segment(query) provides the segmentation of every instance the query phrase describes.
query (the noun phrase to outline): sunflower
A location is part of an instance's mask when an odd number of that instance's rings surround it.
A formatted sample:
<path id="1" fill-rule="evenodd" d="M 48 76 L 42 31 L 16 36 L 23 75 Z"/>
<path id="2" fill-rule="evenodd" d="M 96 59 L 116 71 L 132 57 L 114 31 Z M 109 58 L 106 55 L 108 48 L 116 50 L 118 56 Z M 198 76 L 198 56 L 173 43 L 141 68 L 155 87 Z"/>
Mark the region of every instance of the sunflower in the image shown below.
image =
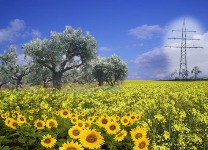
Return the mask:
<path id="1" fill-rule="evenodd" d="M 141 114 L 137 114 L 135 115 L 136 119 L 136 120 L 140 120 L 141 118 Z"/>
<path id="2" fill-rule="evenodd" d="M 24 116 L 20 115 L 18 115 L 17 120 L 20 124 L 22 124 L 26 123 L 26 118 Z"/>
<path id="3" fill-rule="evenodd" d="M 33 121 L 31 120 L 33 120 L 33 116 L 29 116 L 29 120 Z"/>
<path id="4" fill-rule="evenodd" d="M 2 114 L 1 113 L 1 118 L 3 118 L 3 119 L 7 118 L 7 117 L 6 113 Z"/>
<path id="5" fill-rule="evenodd" d="M 130 119 L 134 121 L 135 119 L 136 121 L 136 117 L 135 114 L 131 114 L 130 117 Z"/>
<path id="6" fill-rule="evenodd" d="M 70 116 L 70 118 L 74 118 L 74 117 L 78 118 L 78 115 L 74 113 L 73 112 Z"/>
<path id="7" fill-rule="evenodd" d="M 127 134 L 127 131 L 126 130 L 122 130 L 121 132 L 116 135 L 114 139 L 117 141 L 122 141 Z"/>
<path id="8" fill-rule="evenodd" d="M 15 128 L 19 125 L 18 121 L 17 121 L 13 119 L 12 118 L 9 122 L 9 124 L 8 124 L 10 128 L 15 129 L 17 129 Z"/>
<path id="9" fill-rule="evenodd" d="M 135 147 L 134 145 L 133 150 L 148 150 L 149 140 L 146 138 L 142 138 L 140 139 L 135 142 Z"/>
<path id="10" fill-rule="evenodd" d="M 120 119 L 121 118 L 117 115 L 115 115 L 116 121 L 119 121 Z"/>
<path id="11" fill-rule="evenodd" d="M 109 119 L 111 122 L 116 122 L 116 117 L 114 116 L 110 116 Z"/>
<path id="12" fill-rule="evenodd" d="M 134 124 L 134 120 L 130 119 L 129 120 L 129 121 L 127 125 L 125 126 L 130 126 Z"/>
<path id="13" fill-rule="evenodd" d="M 47 128 L 56 127 L 57 129 L 58 124 L 56 120 L 54 119 L 49 119 L 48 121 L 47 119 L 46 126 Z"/>
<path id="14" fill-rule="evenodd" d="M 77 120 L 76 125 L 82 128 L 86 127 L 85 126 L 85 122 L 81 120 Z"/>
<path id="15" fill-rule="evenodd" d="M 84 126 L 85 124 L 84 128 L 90 128 L 91 124 L 91 122 L 87 120 L 86 122 L 85 120 Z"/>
<path id="16" fill-rule="evenodd" d="M 48 135 L 44 135 L 42 140 L 41 141 L 41 145 L 46 148 L 52 148 L 55 144 L 57 140 L 54 138 L 52 138 L 50 134 L 46 134 Z"/>
<path id="17" fill-rule="evenodd" d="M 98 132 L 94 129 L 90 130 L 89 128 L 89 130 L 85 130 L 81 133 L 80 138 L 80 143 L 86 148 L 93 149 L 97 149 L 101 147 L 101 146 L 104 142 L 103 137 L 102 137 L 100 132 Z"/>
<path id="18" fill-rule="evenodd" d="M 142 128 L 138 126 L 139 127 L 137 127 L 134 129 L 133 129 L 130 131 L 131 135 L 133 141 L 136 141 L 142 138 L 145 138 L 147 133 L 147 130 L 144 128 Z"/>
<path id="19" fill-rule="evenodd" d="M 52 114 L 58 116 L 59 115 L 59 111 L 53 111 Z"/>
<path id="20" fill-rule="evenodd" d="M 70 113 L 69 110 L 65 109 L 61 110 L 60 109 L 60 113 L 59 111 L 61 117 L 64 118 L 69 118 L 70 117 Z"/>
<path id="21" fill-rule="evenodd" d="M 89 116 L 87 120 L 91 122 L 92 122 L 96 119 L 94 117 L 90 116 L 90 118 Z"/>
<path id="22" fill-rule="evenodd" d="M 128 117 L 130 117 L 132 114 L 132 112 L 130 111 L 125 115 Z"/>
<path id="23" fill-rule="evenodd" d="M 47 115 L 46 114 L 42 114 L 41 116 L 44 120 L 45 122 L 47 118 Z"/>
<path id="24" fill-rule="evenodd" d="M 98 119 L 97 124 L 99 127 L 104 127 L 110 122 L 109 117 L 106 117 L 102 116 Z"/>
<path id="25" fill-rule="evenodd" d="M 13 113 L 12 116 L 12 118 L 16 118 L 16 114 Z"/>
<path id="26" fill-rule="evenodd" d="M 6 118 L 5 121 L 5 125 L 9 127 L 10 127 L 10 122 L 14 120 L 13 118 Z"/>
<path id="27" fill-rule="evenodd" d="M 59 149 L 60 150 L 84 150 L 81 145 L 76 142 L 74 143 L 72 140 L 69 144 L 68 140 L 67 143 L 63 143 L 61 148 L 60 146 Z"/>
<path id="28" fill-rule="evenodd" d="M 7 116 L 5 117 L 9 117 L 10 114 L 9 111 L 6 111 L 5 115 Z"/>
<path id="29" fill-rule="evenodd" d="M 80 115 L 84 117 L 86 114 L 85 112 L 82 112 Z"/>
<path id="30" fill-rule="evenodd" d="M 35 111 L 35 109 L 32 109 L 28 111 L 31 113 L 32 115 Z"/>
<path id="31" fill-rule="evenodd" d="M 71 138 L 76 139 L 80 138 L 80 134 L 82 133 L 82 128 L 76 125 L 74 126 L 68 130 L 68 134 Z"/>
<path id="32" fill-rule="evenodd" d="M 120 127 L 118 123 L 116 122 L 112 122 L 108 123 L 105 127 L 105 128 L 108 134 L 116 134 L 120 129 Z"/>
<path id="33" fill-rule="evenodd" d="M 70 119 L 72 124 L 76 124 L 78 120 L 78 118 L 76 117 L 71 117 Z"/>
<path id="34" fill-rule="evenodd" d="M 37 129 L 41 129 L 40 130 L 45 128 L 45 122 L 41 120 L 37 119 L 38 120 L 35 120 L 34 125 Z"/>
<path id="35" fill-rule="evenodd" d="M 125 116 L 123 116 L 120 120 L 121 124 L 125 126 L 127 126 L 128 125 L 130 120 L 129 117 Z"/>

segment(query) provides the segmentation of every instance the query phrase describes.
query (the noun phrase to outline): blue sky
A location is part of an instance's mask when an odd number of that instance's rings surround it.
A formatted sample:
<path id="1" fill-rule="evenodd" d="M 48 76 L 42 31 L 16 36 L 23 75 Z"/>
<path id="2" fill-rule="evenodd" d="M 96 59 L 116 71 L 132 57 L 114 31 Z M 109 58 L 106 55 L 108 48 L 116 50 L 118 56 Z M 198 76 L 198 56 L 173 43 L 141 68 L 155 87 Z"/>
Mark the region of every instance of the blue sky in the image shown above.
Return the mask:
<path id="1" fill-rule="evenodd" d="M 0 8 L 1 12 L 0 17 L 0 53 L 8 49 L 10 44 L 14 44 L 19 47 L 33 38 L 40 38 L 42 39 L 50 37 L 50 31 L 62 32 L 67 25 L 71 26 L 75 29 L 81 27 L 84 32 L 88 31 L 94 36 L 98 43 L 98 54 L 103 57 L 109 56 L 115 53 L 120 57 L 127 62 L 129 70 L 127 79 L 160 79 L 168 76 L 167 69 L 171 60 L 168 56 L 169 54 L 165 53 L 161 50 L 164 45 L 164 38 L 167 33 L 171 23 L 180 18 L 187 17 L 194 18 L 197 22 L 203 28 L 203 32 L 198 36 L 206 41 L 208 38 L 208 34 L 206 34 L 208 30 L 208 8 L 207 10 L 208 1 L 204 0 L 197 1 L 197 0 L 134 0 L 60 0 L 62 1 L 55 0 L 0 0 Z M 203 70 L 208 63 L 205 59 L 202 63 Z M 206 44 L 205 47 L 204 53 L 207 54 Z M 23 50 L 19 49 L 19 54 L 23 53 Z M 202 71 L 206 77 L 206 71 Z M 194 63 L 199 61 L 193 61 Z M 173 71 L 174 67 L 171 68 Z"/>

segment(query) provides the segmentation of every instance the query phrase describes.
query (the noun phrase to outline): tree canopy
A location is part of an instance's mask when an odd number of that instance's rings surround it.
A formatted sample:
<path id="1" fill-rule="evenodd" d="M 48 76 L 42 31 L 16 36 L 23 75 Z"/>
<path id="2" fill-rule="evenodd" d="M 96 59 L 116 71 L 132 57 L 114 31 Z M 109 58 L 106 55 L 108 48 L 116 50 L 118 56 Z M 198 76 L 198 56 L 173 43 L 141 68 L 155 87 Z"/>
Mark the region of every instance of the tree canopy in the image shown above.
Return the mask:
<path id="1" fill-rule="evenodd" d="M 88 33 L 84 36 L 81 29 L 74 30 L 71 26 L 66 26 L 65 30 L 61 33 L 55 32 L 51 32 L 51 35 L 49 40 L 45 39 L 44 40 L 38 39 L 34 39 L 28 43 L 23 45 L 23 49 L 25 50 L 25 54 L 32 57 L 33 61 L 47 68 L 52 72 L 53 82 L 54 87 L 60 88 L 61 84 L 61 80 L 63 73 L 69 70 L 80 67 L 81 66 L 92 59 L 96 56 L 97 44 L 97 43 L 94 37 L 87 32 Z"/>

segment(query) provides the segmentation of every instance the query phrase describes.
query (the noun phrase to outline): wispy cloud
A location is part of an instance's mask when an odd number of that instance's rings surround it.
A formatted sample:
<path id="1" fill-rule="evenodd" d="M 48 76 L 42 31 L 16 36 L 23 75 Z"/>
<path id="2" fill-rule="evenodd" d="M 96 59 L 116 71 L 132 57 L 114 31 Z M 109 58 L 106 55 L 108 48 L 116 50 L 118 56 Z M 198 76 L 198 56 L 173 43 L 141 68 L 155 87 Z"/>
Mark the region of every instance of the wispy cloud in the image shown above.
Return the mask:
<path id="1" fill-rule="evenodd" d="M 7 27 L 0 29 L 0 43 L 13 42 L 18 38 L 24 38 L 30 36 L 33 38 L 40 37 L 41 37 L 41 33 L 37 30 L 33 29 L 30 29 L 30 28 L 26 26 L 26 24 L 24 20 L 17 19 L 13 19 L 15 20 L 10 21 L 9 25 Z"/>
<path id="2" fill-rule="evenodd" d="M 129 73 L 130 75 L 133 74 L 135 75 L 135 71 L 137 74 L 137 78 L 138 77 L 142 79 L 162 79 L 167 78 L 168 74 L 167 73 L 168 63 L 169 65 L 168 60 L 163 50 L 163 48 L 156 48 L 152 50 L 144 53 L 139 56 L 134 60 L 133 59 L 132 63 L 136 64 L 137 67 L 136 70 L 134 70 L 134 73 Z"/>
<path id="3" fill-rule="evenodd" d="M 112 48 L 108 47 L 101 47 L 97 50 L 102 51 L 109 51 L 114 50 Z"/>
<path id="4" fill-rule="evenodd" d="M 144 24 L 146 25 L 139 26 L 135 28 L 129 30 L 129 34 L 130 34 L 137 37 L 139 39 L 149 39 L 154 38 L 152 37 L 158 34 L 163 32 L 164 30 L 163 28 L 158 25 L 148 25 Z"/>

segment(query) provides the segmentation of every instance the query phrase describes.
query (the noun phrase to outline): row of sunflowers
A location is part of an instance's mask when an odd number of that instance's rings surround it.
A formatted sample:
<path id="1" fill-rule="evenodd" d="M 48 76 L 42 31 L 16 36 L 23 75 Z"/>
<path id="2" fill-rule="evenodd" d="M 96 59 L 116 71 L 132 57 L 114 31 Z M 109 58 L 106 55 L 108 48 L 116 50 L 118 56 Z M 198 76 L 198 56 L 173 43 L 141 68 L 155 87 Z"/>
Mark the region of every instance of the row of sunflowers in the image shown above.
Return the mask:
<path id="1" fill-rule="evenodd" d="M 40 88 L 41 89 L 14 91 L 16 90 L 0 90 L 0 149 L 6 150 L 12 149 L 16 150 L 27 149 L 50 149 L 69 150 L 90 149 L 129 150 L 133 149 L 136 150 L 140 149 L 144 150 L 151 149 L 155 150 L 182 149 L 200 149 L 204 150 L 208 149 L 208 99 L 207 82 L 185 82 L 141 81 L 125 81 L 121 87 L 107 88 L 103 89 L 99 88 L 95 88 L 78 90 L 67 90 L 59 91 Z"/>

